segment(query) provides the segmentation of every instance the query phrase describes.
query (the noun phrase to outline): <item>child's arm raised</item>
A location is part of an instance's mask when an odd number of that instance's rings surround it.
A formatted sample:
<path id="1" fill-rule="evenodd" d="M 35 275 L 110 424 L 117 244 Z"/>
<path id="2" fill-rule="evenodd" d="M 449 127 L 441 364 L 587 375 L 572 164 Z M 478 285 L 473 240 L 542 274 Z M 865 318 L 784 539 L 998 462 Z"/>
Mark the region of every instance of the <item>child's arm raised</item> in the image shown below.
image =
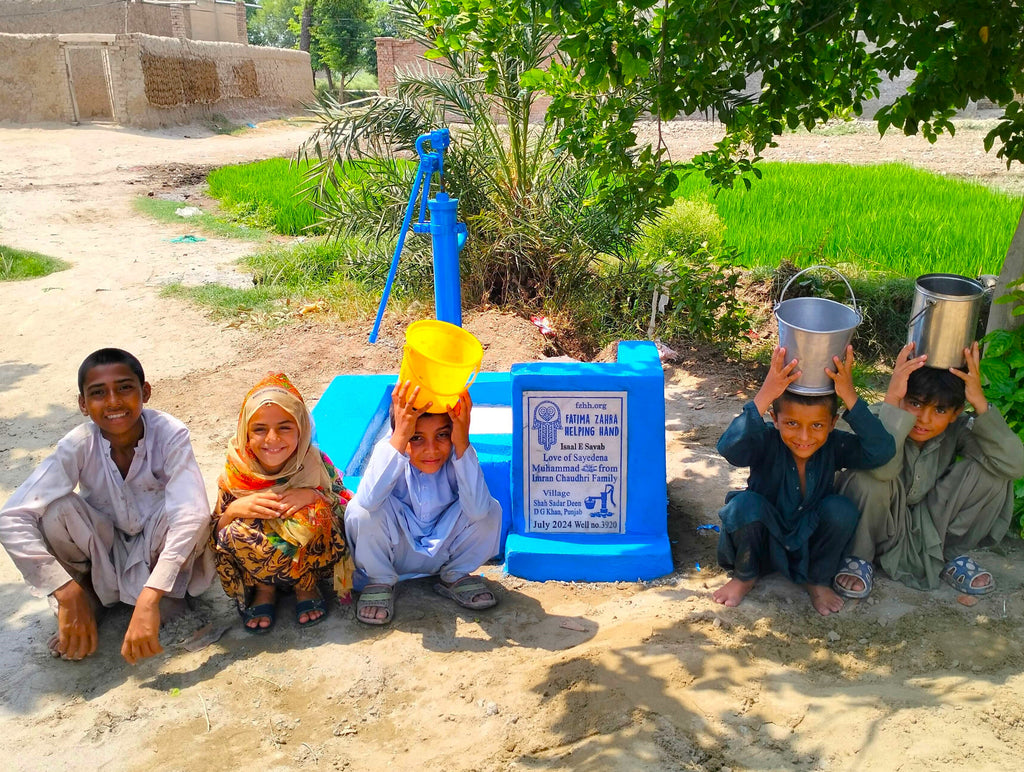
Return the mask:
<path id="1" fill-rule="evenodd" d="M 980 353 L 977 342 L 964 351 L 968 369 L 967 373 L 950 367 L 950 371 L 965 382 L 965 398 L 973 407 L 975 414 L 969 431 L 958 433 L 957 453 L 974 459 L 991 473 L 1004 479 L 1012 480 L 1024 477 L 1024 448 L 1019 437 L 1009 427 L 998 409 L 990 409 L 981 384 L 980 373 Z"/>
<path id="2" fill-rule="evenodd" d="M 842 400 L 847 410 L 851 410 L 859 398 L 853 383 L 852 373 L 854 358 L 852 345 L 846 346 L 844 361 L 837 356 L 833 356 L 833 362 L 836 368 L 835 372 L 826 368 L 825 373 L 834 383 L 837 396 Z"/>
<path id="3" fill-rule="evenodd" d="M 413 389 L 410 380 L 396 385 L 391 395 L 394 424 L 391 436 L 387 441 L 382 440 L 374 446 L 358 489 L 352 499 L 370 511 L 379 510 L 409 466 L 406 450 L 410 441 L 416 432 L 417 419 L 433 404 L 429 401 L 421 411 L 414 407 L 415 400 L 419 393 L 419 386 Z"/>
<path id="4" fill-rule="evenodd" d="M 786 364 L 786 351 L 784 347 L 776 346 L 773 352 L 768 372 L 762 385 L 753 401 L 758 410 L 759 414 L 764 414 L 776 399 L 784 393 L 788 387 L 800 377 L 801 372 L 796 369 L 797 363 L 795 358 Z"/>
<path id="5" fill-rule="evenodd" d="M 897 355 L 889 385 L 884 402 L 899 408 L 906 394 L 909 375 L 925 365 L 927 359 L 927 355 L 912 357 L 915 346 L 914 342 L 908 342 Z"/>
<path id="6" fill-rule="evenodd" d="M 834 355 L 835 372 L 826 369 L 826 373 L 834 382 L 837 396 L 841 398 L 847 409 L 844 419 L 854 431 L 854 436 L 840 436 L 836 452 L 838 468 L 875 469 L 884 466 L 893 459 L 896 453 L 895 440 L 879 418 L 870 411 L 865 403 L 859 399 L 853 384 L 852 374 L 854 359 L 852 346 L 847 344 L 844 361 Z"/>
<path id="7" fill-rule="evenodd" d="M 401 453 L 405 453 L 407 447 L 416 430 L 417 420 L 434 403 L 428 402 L 420 411 L 413 407 L 420 390 L 419 386 L 413 388 L 410 380 L 397 385 L 392 392 L 392 411 L 395 423 L 390 442 L 391 446 Z"/>
<path id="8" fill-rule="evenodd" d="M 495 512 L 500 518 L 500 507 L 495 499 L 491 496 L 477 456 L 469 441 L 469 432 L 472 404 L 468 391 L 463 391 L 456 405 L 447 411 L 452 421 L 452 441 L 455 451 L 455 459 L 453 465 L 459 498 L 463 511 L 470 521 L 477 521 Z"/>
<path id="9" fill-rule="evenodd" d="M 975 414 L 979 416 L 988 412 L 988 402 L 981 383 L 980 370 L 980 352 L 979 345 L 976 340 L 969 348 L 964 348 L 964 354 L 968 369 L 967 374 L 956 368 L 950 367 L 949 371 L 962 380 L 965 385 L 965 399 L 973 407 Z"/>
<path id="10" fill-rule="evenodd" d="M 455 406 L 447 409 L 448 414 L 452 422 L 452 432 L 451 437 L 457 459 L 461 459 L 463 455 L 470 445 L 469 436 L 469 431 L 472 403 L 468 391 L 464 391 L 460 396 Z"/>

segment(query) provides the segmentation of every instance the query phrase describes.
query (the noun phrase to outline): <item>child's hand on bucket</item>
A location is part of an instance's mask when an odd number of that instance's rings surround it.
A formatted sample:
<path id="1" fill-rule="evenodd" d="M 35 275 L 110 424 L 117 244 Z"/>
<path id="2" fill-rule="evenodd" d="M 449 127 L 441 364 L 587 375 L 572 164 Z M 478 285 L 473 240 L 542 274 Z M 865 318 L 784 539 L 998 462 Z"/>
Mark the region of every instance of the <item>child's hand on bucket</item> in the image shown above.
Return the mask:
<path id="1" fill-rule="evenodd" d="M 964 354 L 968 370 L 967 374 L 956 368 L 950 367 L 949 371 L 965 382 L 965 399 L 973 408 L 977 415 L 981 415 L 988 411 L 988 402 L 982 387 L 980 373 L 980 352 L 979 345 L 976 340 L 970 348 L 964 348 Z"/>
<path id="2" fill-rule="evenodd" d="M 415 433 L 418 418 L 432 406 L 433 402 L 428 402 L 422 409 L 418 409 L 414 406 L 420 390 L 418 385 L 413 389 L 411 381 L 407 380 L 394 387 L 392 394 L 392 413 L 394 422 L 390 444 L 397 450 L 404 453 L 409 442 Z"/>
<path id="3" fill-rule="evenodd" d="M 796 369 L 797 363 L 796 358 L 786 363 L 786 348 L 777 345 L 773 352 L 769 370 L 761 387 L 754 399 L 755 406 L 761 414 L 765 413 L 774 401 L 785 392 L 788 387 L 800 377 L 801 371 Z"/>
<path id="4" fill-rule="evenodd" d="M 853 382 L 852 374 L 854 361 L 853 346 L 848 344 L 845 351 L 845 358 L 841 359 L 837 356 L 833 356 L 832 360 L 835 367 L 835 372 L 825 367 L 825 373 L 834 383 L 837 396 L 842 400 L 847 409 L 852 409 L 858 398 Z"/>
<path id="5" fill-rule="evenodd" d="M 457 404 L 446 409 L 452 422 L 452 443 L 455 449 L 456 458 L 460 459 L 469 445 L 469 436 L 470 416 L 472 408 L 472 402 L 467 390 L 460 394 Z"/>
<path id="6" fill-rule="evenodd" d="M 900 351 L 897 356 L 887 392 L 884 401 L 897 407 L 901 407 L 906 394 L 909 375 L 924 366 L 928 355 L 914 357 L 913 352 L 915 348 L 915 342 L 908 342 Z"/>

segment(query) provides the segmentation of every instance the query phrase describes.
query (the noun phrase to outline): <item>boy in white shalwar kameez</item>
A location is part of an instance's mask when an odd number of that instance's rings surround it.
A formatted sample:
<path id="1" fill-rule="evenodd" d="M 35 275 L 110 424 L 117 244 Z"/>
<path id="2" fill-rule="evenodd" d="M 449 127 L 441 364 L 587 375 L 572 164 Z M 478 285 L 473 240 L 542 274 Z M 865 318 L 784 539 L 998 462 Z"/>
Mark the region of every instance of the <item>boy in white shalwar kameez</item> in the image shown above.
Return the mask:
<path id="1" fill-rule="evenodd" d="M 468 441 L 472 403 L 467 392 L 462 394 L 457 405 L 445 413 L 428 413 L 432 403 L 417 411 L 414 406 L 419 387 L 410 394 L 411 384 L 407 381 L 395 388 L 392 397 L 392 435 L 376 444 L 357 492 L 346 508 L 345 528 L 356 566 L 355 587 L 362 590 L 357 605 L 357 619 L 367 624 L 386 625 L 394 616 L 395 585 L 401 579 L 438 574 L 440 579 L 434 590 L 466 608 L 479 609 L 493 607 L 498 600 L 483 579 L 470 573 L 498 553 L 502 515 L 499 503 L 490 495 L 476 453 Z"/>
<path id="2" fill-rule="evenodd" d="M 135 606 L 122 646 L 121 654 L 132 664 L 162 651 L 159 641 L 161 597 L 182 598 L 187 594 L 198 595 L 208 588 L 215 573 L 212 558 L 206 549 L 209 526 L 209 507 L 203 480 L 192 450 L 188 430 L 180 421 L 164 413 L 142 407 L 151 394 L 138 359 L 121 349 L 102 349 L 88 356 L 79 369 L 79 407 L 91 420 L 69 432 L 0 510 L 0 542 L 33 590 L 51 597 L 57 604 L 58 632 L 49 642 L 51 653 L 68 660 L 79 660 L 95 652 L 97 645 L 96 611 L 119 602 Z"/>

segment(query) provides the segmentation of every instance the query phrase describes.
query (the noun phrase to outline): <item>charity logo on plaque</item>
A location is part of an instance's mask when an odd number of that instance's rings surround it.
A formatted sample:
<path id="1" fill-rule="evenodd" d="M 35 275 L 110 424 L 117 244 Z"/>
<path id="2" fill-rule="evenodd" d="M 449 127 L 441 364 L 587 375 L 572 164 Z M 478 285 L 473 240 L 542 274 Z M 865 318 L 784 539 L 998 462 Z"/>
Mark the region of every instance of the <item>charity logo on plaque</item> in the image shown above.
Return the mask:
<path id="1" fill-rule="evenodd" d="M 528 422 L 525 433 L 528 438 L 524 444 L 524 496 L 527 533 L 621 533 L 625 532 L 626 434 L 626 392 L 553 392 L 523 391 L 524 416 Z"/>

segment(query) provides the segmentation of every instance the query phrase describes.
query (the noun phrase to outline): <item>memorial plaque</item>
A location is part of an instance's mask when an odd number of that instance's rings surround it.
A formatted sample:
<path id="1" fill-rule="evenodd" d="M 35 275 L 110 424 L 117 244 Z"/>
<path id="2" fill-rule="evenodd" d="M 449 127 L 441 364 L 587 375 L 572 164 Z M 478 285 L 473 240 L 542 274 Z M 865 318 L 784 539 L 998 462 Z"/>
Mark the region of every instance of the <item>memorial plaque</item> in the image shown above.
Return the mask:
<path id="1" fill-rule="evenodd" d="M 523 390 L 524 436 L 524 511 L 527 533 L 565 533 L 620 534 L 625 532 L 627 420 L 625 391 L 580 392 Z"/>

